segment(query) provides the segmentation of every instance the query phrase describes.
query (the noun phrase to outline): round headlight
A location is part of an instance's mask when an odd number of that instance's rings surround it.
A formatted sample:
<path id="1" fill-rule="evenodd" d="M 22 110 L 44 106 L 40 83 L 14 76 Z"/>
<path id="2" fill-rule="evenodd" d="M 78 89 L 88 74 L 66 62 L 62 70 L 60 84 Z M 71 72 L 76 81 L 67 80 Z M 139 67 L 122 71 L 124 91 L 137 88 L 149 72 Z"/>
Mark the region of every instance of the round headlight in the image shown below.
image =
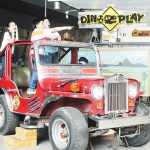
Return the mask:
<path id="1" fill-rule="evenodd" d="M 129 83 L 128 89 L 128 93 L 130 98 L 136 98 L 136 97 L 138 93 L 138 88 L 136 82 L 135 84 L 131 83 L 130 85 Z"/>
<path id="2" fill-rule="evenodd" d="M 93 85 L 91 89 L 91 93 L 94 99 L 99 100 L 101 100 L 102 99 L 104 94 L 104 90 L 103 87 L 102 87 L 99 85 L 95 85 L 97 84 Z"/>

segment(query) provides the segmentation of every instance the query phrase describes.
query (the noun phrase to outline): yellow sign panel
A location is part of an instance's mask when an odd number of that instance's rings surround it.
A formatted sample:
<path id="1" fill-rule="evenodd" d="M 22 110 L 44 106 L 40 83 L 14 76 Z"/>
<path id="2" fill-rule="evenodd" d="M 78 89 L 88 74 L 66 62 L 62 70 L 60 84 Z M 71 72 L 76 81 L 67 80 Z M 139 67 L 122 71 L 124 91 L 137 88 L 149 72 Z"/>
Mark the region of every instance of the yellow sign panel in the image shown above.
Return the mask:
<path id="1" fill-rule="evenodd" d="M 143 21 L 144 15 L 139 13 L 134 13 L 126 15 L 123 15 L 119 13 L 111 6 L 109 6 L 106 10 L 102 12 L 97 11 L 91 12 L 93 11 L 83 12 L 79 12 L 78 17 L 79 18 L 78 23 L 80 28 L 98 28 L 102 27 L 102 25 L 106 27 L 109 31 L 113 31 L 117 26 L 123 23 L 131 24 L 135 23 L 139 23 Z"/>
<path id="2" fill-rule="evenodd" d="M 112 31 L 116 26 L 117 28 L 117 26 L 119 23 L 118 16 L 117 18 L 118 14 L 117 12 L 114 8 L 110 7 L 103 13 L 103 18 L 105 18 L 103 22 L 103 25 L 110 31 Z"/>

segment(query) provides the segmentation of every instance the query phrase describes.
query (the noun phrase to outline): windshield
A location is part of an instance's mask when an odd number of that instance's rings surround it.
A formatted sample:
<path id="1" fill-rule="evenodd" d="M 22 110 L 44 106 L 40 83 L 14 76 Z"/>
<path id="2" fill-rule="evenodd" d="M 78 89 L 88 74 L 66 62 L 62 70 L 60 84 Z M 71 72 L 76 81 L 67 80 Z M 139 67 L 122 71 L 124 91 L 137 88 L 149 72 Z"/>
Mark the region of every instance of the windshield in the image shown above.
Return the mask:
<path id="1" fill-rule="evenodd" d="M 56 46 L 52 46 L 52 45 L 46 43 L 42 44 L 35 46 L 34 50 L 36 55 L 36 61 L 39 78 L 40 79 L 42 79 L 46 77 L 75 77 L 73 76 L 77 77 L 77 75 L 84 76 L 88 76 L 95 75 L 99 74 L 99 67 L 97 61 L 96 52 L 94 48 L 90 47 L 82 46 L 84 47 L 78 47 L 78 43 L 74 43 L 77 45 L 73 46 L 70 43 L 70 46 L 63 45 L 63 41 L 62 44 Z"/>
<path id="2" fill-rule="evenodd" d="M 43 45 L 38 48 L 39 61 L 41 65 L 73 65 L 71 64 L 76 65 L 96 65 L 96 60 L 95 53 L 93 49 L 85 48 L 73 48 L 65 47 L 47 46 L 43 46 Z"/>

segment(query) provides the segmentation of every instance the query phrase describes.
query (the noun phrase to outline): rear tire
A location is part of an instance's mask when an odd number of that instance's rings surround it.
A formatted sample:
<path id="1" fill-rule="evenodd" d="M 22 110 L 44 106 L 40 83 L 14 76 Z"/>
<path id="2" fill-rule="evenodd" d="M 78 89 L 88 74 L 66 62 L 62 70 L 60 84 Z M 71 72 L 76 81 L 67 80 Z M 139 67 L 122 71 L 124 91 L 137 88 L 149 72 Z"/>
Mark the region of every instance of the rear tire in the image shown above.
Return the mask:
<path id="1" fill-rule="evenodd" d="M 17 115 L 13 113 L 8 109 L 8 104 L 7 106 L 6 100 L 4 95 L 1 95 L 0 98 L 0 134 L 3 135 L 13 134 L 15 131 L 15 127 L 19 126 L 19 119 Z"/>
<path id="2" fill-rule="evenodd" d="M 150 138 L 150 124 L 146 124 L 148 125 L 141 125 L 140 130 L 140 135 L 131 136 L 127 136 L 125 137 L 127 142 L 129 146 L 138 147 L 143 145 L 149 142 Z M 136 106 L 135 112 L 139 112 L 137 113 L 144 115 L 148 115 L 149 111 L 147 106 L 143 103 L 142 102 L 138 102 L 137 101 Z M 124 139 L 123 142 L 124 143 L 125 143 Z"/>
<path id="3" fill-rule="evenodd" d="M 76 109 L 71 107 L 62 107 L 53 112 L 49 122 L 49 138 L 51 143 L 54 150 L 86 150 L 88 145 L 89 138 L 88 127 L 86 121 L 84 117 L 79 110 Z"/>
<path id="4" fill-rule="evenodd" d="M 136 135 L 132 137 L 126 137 L 127 142 L 129 146 L 138 147 L 143 145 L 149 142 L 150 138 L 150 132 L 148 132 L 150 129 L 150 125 L 143 125 L 142 127 L 141 125 L 140 131 L 140 135 Z M 125 143 L 124 139 L 123 142 Z"/>

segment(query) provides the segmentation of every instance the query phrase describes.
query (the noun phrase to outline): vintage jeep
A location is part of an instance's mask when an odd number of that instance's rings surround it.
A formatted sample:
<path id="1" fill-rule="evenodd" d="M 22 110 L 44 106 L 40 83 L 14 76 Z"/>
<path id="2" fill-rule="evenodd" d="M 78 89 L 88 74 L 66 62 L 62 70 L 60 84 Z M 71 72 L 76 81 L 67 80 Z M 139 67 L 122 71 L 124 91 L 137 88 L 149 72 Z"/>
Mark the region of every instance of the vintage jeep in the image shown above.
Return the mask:
<path id="1" fill-rule="evenodd" d="M 29 41 L 19 41 L 9 44 L 4 48 L 3 53 L 5 53 L 5 68 L 3 76 L 0 81 L 0 133 L 4 135 L 13 133 L 15 131 L 15 127 L 20 125 L 26 128 L 40 128 L 48 126 L 49 130 L 48 131 L 50 141 L 54 150 L 86 150 L 90 136 L 102 135 L 112 129 L 114 129 L 123 140 L 123 141 L 131 146 L 140 146 L 148 142 L 150 138 L 150 125 L 149 110 L 146 105 L 137 98 L 143 93 L 140 90 L 140 83 L 134 79 L 126 79 L 122 74 L 114 74 L 113 76 L 101 77 L 101 64 L 99 51 L 92 44 L 66 41 L 50 41 L 43 40 L 33 43 Z M 32 69 L 37 70 L 38 82 L 37 81 L 36 93 L 33 95 L 27 95 L 27 89 L 29 85 Z M 51 49 L 57 49 L 58 61 L 54 64 L 49 62 L 50 56 L 46 51 L 47 47 Z M 89 61 L 83 64 L 78 62 L 79 57 L 86 57 Z M 29 53 L 30 50 L 34 50 L 34 59 L 28 59 Z M 36 67 L 33 67 L 33 62 L 36 63 Z M 12 49 L 14 49 L 14 54 L 12 54 Z M 46 61 L 43 61 L 43 57 Z"/>

